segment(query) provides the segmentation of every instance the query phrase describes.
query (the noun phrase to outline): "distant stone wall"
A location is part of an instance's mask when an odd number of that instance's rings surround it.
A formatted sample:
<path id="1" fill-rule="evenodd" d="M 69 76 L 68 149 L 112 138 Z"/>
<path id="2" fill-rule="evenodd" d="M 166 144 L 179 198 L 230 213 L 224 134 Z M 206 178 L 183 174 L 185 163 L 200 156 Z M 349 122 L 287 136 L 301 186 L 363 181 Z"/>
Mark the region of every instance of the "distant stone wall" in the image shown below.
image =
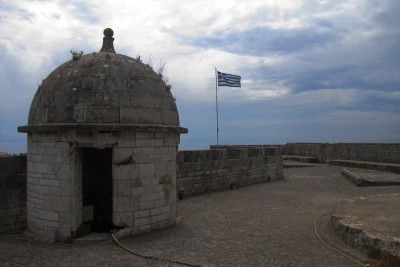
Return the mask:
<path id="1" fill-rule="evenodd" d="M 26 170 L 27 160 L 26 156 L 14 156 L 12 157 L 0 157 L 0 234 L 16 232 L 25 228 L 26 226 Z"/>
<path id="2" fill-rule="evenodd" d="M 334 144 L 322 143 L 287 143 L 281 147 L 281 151 L 282 155 L 291 155 L 311 157 L 317 157 L 323 163 L 327 163 L 331 160 L 344 160 L 367 161 L 377 162 L 394 163 L 400 164 L 400 143 L 338 143 Z"/>
<path id="3" fill-rule="evenodd" d="M 331 152 L 330 149 L 332 145 L 331 144 L 321 143 L 288 143 L 282 146 L 281 147 L 281 151 L 282 155 L 291 155 L 298 156 L 311 157 L 318 158 L 319 162 L 324 163 L 327 161 L 327 157 L 329 158 L 328 160 L 330 160 L 332 155 L 331 154 L 326 152 Z"/>
<path id="4" fill-rule="evenodd" d="M 225 146 L 221 149 L 217 149 L 220 147 L 212 146 L 216 149 L 194 151 L 179 151 L 177 157 L 177 181 L 178 193 L 180 197 L 188 196 L 203 193 L 229 189 L 245 185 L 263 182 L 267 182 L 283 178 L 282 160 L 279 153 L 279 149 L 270 147 L 247 147 Z"/>

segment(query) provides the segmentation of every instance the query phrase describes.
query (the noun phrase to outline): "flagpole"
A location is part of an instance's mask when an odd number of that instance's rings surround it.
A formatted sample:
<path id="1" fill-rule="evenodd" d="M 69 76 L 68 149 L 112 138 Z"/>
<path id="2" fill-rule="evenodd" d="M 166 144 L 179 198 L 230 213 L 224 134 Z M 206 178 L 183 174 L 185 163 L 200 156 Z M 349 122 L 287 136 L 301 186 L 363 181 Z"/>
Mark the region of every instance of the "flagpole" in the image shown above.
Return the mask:
<path id="1" fill-rule="evenodd" d="M 215 66 L 216 83 L 216 114 L 217 126 L 216 130 L 217 138 L 217 145 L 219 145 L 219 123 L 218 106 L 218 79 L 217 70 Z"/>

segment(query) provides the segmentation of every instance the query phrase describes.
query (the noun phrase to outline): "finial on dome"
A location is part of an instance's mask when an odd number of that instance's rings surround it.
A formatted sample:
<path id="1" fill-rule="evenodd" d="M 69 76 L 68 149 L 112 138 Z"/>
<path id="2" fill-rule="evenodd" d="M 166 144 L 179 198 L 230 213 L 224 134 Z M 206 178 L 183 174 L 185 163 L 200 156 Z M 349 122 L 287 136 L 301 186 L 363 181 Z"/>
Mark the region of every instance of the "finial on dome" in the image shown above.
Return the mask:
<path id="1" fill-rule="evenodd" d="M 103 44 L 101 49 L 100 52 L 105 52 L 116 53 L 114 49 L 113 42 L 114 40 L 113 35 L 114 33 L 112 29 L 110 28 L 106 28 L 103 32 L 105 37 L 103 39 Z"/>

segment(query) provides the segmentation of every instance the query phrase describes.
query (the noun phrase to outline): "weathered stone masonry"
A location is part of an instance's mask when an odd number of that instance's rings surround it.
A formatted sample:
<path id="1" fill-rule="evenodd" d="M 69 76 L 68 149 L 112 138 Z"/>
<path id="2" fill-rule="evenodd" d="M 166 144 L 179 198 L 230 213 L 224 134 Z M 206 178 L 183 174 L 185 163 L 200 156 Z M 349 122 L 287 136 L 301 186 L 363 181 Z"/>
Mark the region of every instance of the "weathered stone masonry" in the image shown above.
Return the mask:
<path id="1" fill-rule="evenodd" d="M 0 234 L 5 233 L 11 233 L 26 228 L 26 156 L 15 156 L 13 157 L 0 157 Z"/>
<path id="2" fill-rule="evenodd" d="M 73 55 L 72 60 L 66 62 L 53 71 L 40 85 L 33 99 L 29 113 L 28 124 L 18 128 L 19 132 L 27 133 L 28 152 L 27 179 L 27 229 L 42 238 L 53 240 L 72 238 L 89 229 L 98 232 L 104 232 L 114 229 L 122 229 L 117 235 L 132 234 L 161 228 L 175 223 L 176 215 L 176 155 L 181 133 L 187 133 L 187 129 L 180 127 L 178 110 L 170 89 L 159 74 L 139 60 L 116 53 L 113 46 L 113 31 L 108 28 L 104 30 L 103 46 L 100 52 L 86 55 Z"/>
<path id="3" fill-rule="evenodd" d="M 178 134 L 170 133 L 131 133 L 127 132 L 119 133 L 84 133 L 66 132 L 61 135 L 31 133 L 30 138 L 27 163 L 28 171 L 27 181 L 28 185 L 27 197 L 28 201 L 27 207 L 29 218 L 28 230 L 41 236 L 50 238 L 70 236 L 83 222 L 82 205 L 82 144 L 86 147 L 92 146 L 96 147 L 101 140 L 106 140 L 113 146 L 112 153 L 113 223 L 119 227 L 126 227 L 125 233 L 135 233 L 158 228 L 174 223 L 176 208 L 175 200 L 176 192 L 176 149 L 179 138 Z M 76 140 L 80 141 L 80 147 Z"/>
<path id="4" fill-rule="evenodd" d="M 283 178 L 282 160 L 279 153 L 279 149 L 270 147 L 254 147 L 242 148 L 230 147 L 232 148 L 191 151 L 180 151 L 177 158 L 178 188 L 179 197 L 183 197 L 201 193 L 230 189 L 240 186 L 263 182 L 267 182 Z"/>
<path id="5" fill-rule="evenodd" d="M 277 148 L 234 148 L 176 152 L 177 135 L 169 133 L 121 133 L 125 136 L 113 133 L 109 133 L 104 136 L 95 136 L 87 134 L 86 141 L 107 139 L 112 143 L 123 138 L 113 150 L 113 215 L 115 224 L 126 228 L 125 233 L 135 233 L 162 227 L 171 223 L 177 212 L 175 202 L 180 192 L 183 197 L 214 191 L 231 189 L 235 187 L 262 182 L 267 182 L 283 178 L 281 157 Z M 76 140 L 76 132 L 59 136 L 53 135 L 42 136 L 35 134 L 31 135 L 32 141 L 28 147 L 30 151 L 27 162 L 25 157 L 20 157 L 18 161 L 10 163 L 11 175 L 5 176 L 6 169 L 2 168 L 0 174 L 5 184 L 12 183 L 19 186 L 5 188 L 3 194 L 8 199 L 19 199 L 17 206 L 8 200 L 0 214 L 10 214 L 2 218 L 0 228 L 8 232 L 26 227 L 26 191 L 29 199 L 28 209 L 34 224 L 27 225 L 29 230 L 51 238 L 55 235 L 67 235 L 82 223 L 82 180 L 81 151 L 75 144 L 66 142 L 70 138 Z M 10 225 L 9 218 L 18 219 L 18 224 Z M 27 179 L 29 186 L 27 191 L 23 185 Z M 31 172 L 26 178 L 26 164 Z M 132 144 L 140 144 L 141 148 L 132 148 Z M 85 140 L 84 134 L 80 134 L 81 142 Z M 125 222 L 132 222 L 131 226 Z M 44 138 L 46 142 L 39 141 Z"/>
<path id="6" fill-rule="evenodd" d="M 400 164 L 400 143 L 336 143 L 332 144 L 326 143 L 288 143 L 281 146 L 282 151 L 282 155 L 292 155 L 318 158 L 321 163 L 328 163 L 332 160 L 348 160 L 363 161 L 380 162 Z"/>

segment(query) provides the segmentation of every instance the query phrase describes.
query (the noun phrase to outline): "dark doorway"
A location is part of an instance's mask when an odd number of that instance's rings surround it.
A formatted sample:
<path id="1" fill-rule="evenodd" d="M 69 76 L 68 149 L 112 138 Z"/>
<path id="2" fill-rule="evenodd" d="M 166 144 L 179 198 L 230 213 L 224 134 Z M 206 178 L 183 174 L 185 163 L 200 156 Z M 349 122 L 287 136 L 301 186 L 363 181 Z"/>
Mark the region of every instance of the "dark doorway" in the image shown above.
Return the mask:
<path id="1" fill-rule="evenodd" d="M 82 151 L 82 198 L 84 217 L 84 224 L 90 224 L 91 231 L 98 232 L 106 232 L 113 229 L 112 216 L 112 149 L 105 149 L 83 148 Z"/>

